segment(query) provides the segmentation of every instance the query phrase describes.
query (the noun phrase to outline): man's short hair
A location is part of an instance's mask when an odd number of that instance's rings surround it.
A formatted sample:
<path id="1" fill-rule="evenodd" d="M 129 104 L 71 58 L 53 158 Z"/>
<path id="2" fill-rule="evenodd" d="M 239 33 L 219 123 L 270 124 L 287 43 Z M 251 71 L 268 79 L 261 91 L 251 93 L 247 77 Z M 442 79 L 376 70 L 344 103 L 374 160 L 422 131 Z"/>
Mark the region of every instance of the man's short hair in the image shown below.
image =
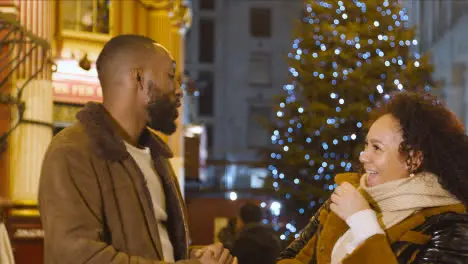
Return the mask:
<path id="1" fill-rule="evenodd" d="M 105 44 L 97 59 L 96 64 L 97 73 L 99 78 L 102 82 L 107 70 L 115 71 L 115 67 L 120 65 L 114 61 L 117 59 L 132 59 L 137 52 L 144 52 L 150 48 L 154 48 L 154 43 L 156 43 L 154 40 L 148 37 L 137 35 L 125 34 L 127 35 L 121 35 L 114 37 Z M 121 63 L 126 63 L 124 62 L 118 62 Z"/>
<path id="2" fill-rule="evenodd" d="M 249 202 L 242 206 L 240 210 L 240 218 L 244 224 L 255 223 L 256 223 L 260 222 L 262 218 L 262 214 L 261 209 L 259 206 Z"/>

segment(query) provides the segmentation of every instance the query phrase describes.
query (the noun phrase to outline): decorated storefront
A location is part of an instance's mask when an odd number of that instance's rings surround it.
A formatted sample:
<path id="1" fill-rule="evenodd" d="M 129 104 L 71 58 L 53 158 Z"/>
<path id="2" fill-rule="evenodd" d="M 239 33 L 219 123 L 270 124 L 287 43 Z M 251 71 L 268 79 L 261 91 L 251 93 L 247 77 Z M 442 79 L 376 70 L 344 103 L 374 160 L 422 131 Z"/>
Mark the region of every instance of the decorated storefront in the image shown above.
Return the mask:
<path id="1" fill-rule="evenodd" d="M 52 78 L 53 82 L 54 100 L 53 113 L 54 133 L 56 133 L 74 122 L 76 113 L 89 101 L 102 102 L 102 91 L 98 79 L 96 70 L 94 64 L 91 64 L 90 69 L 86 70 L 81 67 L 79 62 L 75 60 L 68 60 L 65 59 L 56 61 L 57 69 Z"/>

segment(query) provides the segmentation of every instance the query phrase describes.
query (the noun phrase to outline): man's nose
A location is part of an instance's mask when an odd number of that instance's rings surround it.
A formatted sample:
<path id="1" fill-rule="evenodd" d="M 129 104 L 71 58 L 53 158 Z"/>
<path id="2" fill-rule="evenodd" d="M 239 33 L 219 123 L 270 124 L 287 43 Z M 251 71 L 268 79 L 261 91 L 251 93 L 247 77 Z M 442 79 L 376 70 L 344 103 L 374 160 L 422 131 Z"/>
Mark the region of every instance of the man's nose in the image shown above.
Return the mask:
<path id="1" fill-rule="evenodd" d="M 176 96 L 176 98 L 180 100 L 181 99 L 182 99 L 184 95 L 183 91 L 182 86 L 178 80 L 174 81 L 174 92 Z"/>

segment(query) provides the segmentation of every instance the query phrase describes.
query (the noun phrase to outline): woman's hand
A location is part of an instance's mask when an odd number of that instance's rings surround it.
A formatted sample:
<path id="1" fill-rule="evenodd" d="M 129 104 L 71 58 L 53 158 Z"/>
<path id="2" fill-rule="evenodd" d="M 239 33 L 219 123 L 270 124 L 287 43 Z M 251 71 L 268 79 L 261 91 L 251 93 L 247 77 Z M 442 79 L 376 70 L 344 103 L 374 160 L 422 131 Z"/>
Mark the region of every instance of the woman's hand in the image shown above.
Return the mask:
<path id="1" fill-rule="evenodd" d="M 225 249 L 221 243 L 215 243 L 217 244 L 212 244 L 204 247 L 200 249 L 192 250 L 192 257 L 197 259 L 203 264 L 212 264 L 210 263 L 217 264 L 238 264 L 237 257 L 233 257 L 228 249 Z"/>
<path id="2" fill-rule="evenodd" d="M 370 209 L 369 203 L 365 199 L 356 188 L 349 183 L 345 182 L 338 187 L 331 196 L 331 202 L 330 209 L 336 214 L 343 220 L 346 221 L 349 217 L 358 212 L 363 210 Z"/>

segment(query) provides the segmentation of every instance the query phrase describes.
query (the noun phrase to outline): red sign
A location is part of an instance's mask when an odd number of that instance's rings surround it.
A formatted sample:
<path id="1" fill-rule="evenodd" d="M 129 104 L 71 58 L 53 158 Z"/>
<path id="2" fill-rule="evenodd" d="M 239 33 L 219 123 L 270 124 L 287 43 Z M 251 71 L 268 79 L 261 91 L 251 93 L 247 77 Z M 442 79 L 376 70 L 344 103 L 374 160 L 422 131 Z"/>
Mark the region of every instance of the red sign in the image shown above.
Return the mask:
<path id="1" fill-rule="evenodd" d="M 102 102 L 102 92 L 101 88 L 99 84 L 77 80 L 67 80 L 53 80 L 54 97 L 54 101 L 59 102 L 79 104 L 84 104 L 89 101 Z"/>

